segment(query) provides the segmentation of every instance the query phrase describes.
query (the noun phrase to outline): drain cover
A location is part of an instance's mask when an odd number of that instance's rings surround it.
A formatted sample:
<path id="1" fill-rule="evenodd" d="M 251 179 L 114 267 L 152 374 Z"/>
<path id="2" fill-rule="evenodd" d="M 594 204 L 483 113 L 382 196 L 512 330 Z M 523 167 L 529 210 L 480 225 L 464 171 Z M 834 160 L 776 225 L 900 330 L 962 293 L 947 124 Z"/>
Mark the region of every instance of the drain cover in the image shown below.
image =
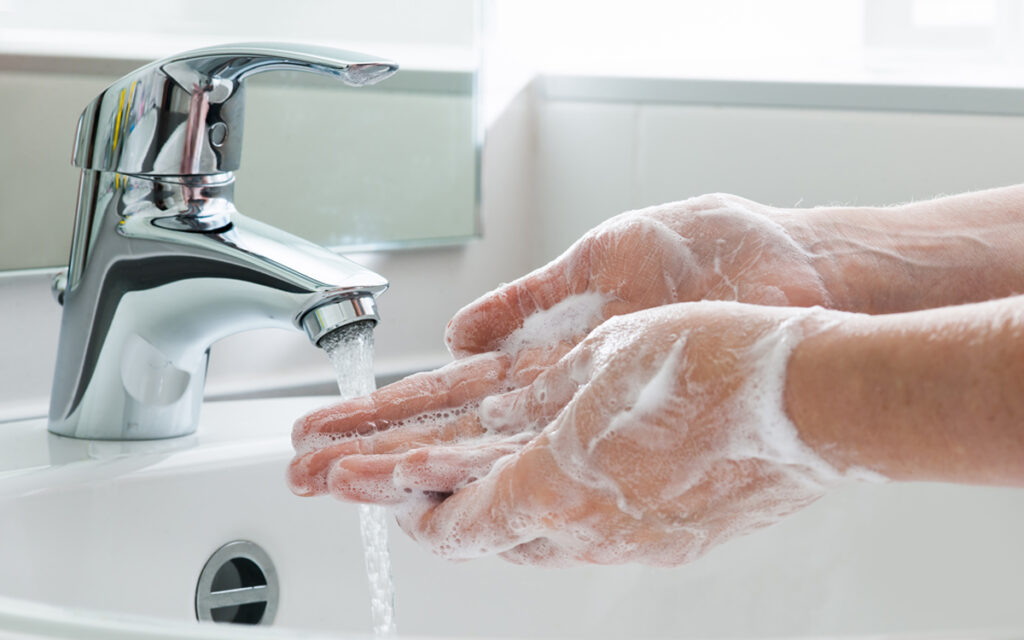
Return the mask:
<path id="1" fill-rule="evenodd" d="M 279 594 L 277 573 L 268 555 L 261 547 L 250 541 L 238 540 L 224 545 L 211 556 L 203 568 L 198 581 L 195 598 L 195 607 L 197 620 L 252 625 L 271 625 L 276 613 Z"/>

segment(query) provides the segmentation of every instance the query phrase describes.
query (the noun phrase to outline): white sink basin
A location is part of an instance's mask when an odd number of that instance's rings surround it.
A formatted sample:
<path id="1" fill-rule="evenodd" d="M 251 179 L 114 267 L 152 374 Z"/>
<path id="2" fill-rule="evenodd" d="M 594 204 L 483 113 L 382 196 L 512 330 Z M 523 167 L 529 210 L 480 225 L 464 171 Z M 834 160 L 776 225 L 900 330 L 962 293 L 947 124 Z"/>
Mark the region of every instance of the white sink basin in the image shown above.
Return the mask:
<path id="1" fill-rule="evenodd" d="M 295 398 L 211 403 L 204 408 L 198 433 L 184 439 L 127 443 L 70 440 L 47 434 L 43 420 L 0 424 L 0 638 L 15 630 L 57 637 L 151 637 L 206 637 L 222 632 L 224 625 L 196 625 L 194 603 L 197 578 L 208 557 L 224 543 L 239 539 L 257 542 L 270 556 L 280 577 L 280 601 L 274 626 L 335 635 L 367 634 L 370 629 L 369 599 L 355 507 L 326 498 L 304 499 L 291 495 L 284 482 L 284 469 L 291 457 L 290 430 L 294 418 L 332 398 Z M 513 566 L 495 558 L 454 564 L 431 557 L 393 527 L 392 544 L 399 630 L 403 635 L 593 637 L 756 637 L 808 634 L 850 634 L 982 628 L 1024 629 L 1024 546 L 1024 491 L 925 485 L 852 487 L 830 496 L 774 528 L 728 543 L 692 565 L 664 571 L 640 567 L 589 567 L 567 571 Z M 13 599 L 34 601 L 19 612 Z M 161 620 L 152 625 L 137 615 Z"/>
<path id="2" fill-rule="evenodd" d="M 6 442 L 0 463 L 0 594 L 65 606 L 181 620 L 195 620 L 195 584 L 206 559 L 223 544 L 239 538 L 254 541 L 270 554 L 282 581 L 276 623 L 283 626 L 356 632 L 369 629 L 367 597 L 356 510 L 329 500 L 299 500 L 284 486 L 284 468 L 290 458 L 290 424 L 298 415 L 328 400 L 303 399 L 210 404 L 204 409 L 201 427 L 194 436 L 173 440 L 124 443 L 74 440 L 47 434 L 42 420 L 1 426 Z"/>

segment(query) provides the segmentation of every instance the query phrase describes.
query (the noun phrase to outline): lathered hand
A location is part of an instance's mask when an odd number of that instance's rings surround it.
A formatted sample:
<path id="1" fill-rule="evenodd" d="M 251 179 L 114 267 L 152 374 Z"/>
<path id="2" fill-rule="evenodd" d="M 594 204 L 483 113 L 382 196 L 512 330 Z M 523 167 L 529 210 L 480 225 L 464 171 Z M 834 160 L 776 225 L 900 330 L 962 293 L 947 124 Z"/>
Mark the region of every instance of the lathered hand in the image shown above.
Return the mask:
<path id="1" fill-rule="evenodd" d="M 828 305 L 830 297 L 812 263 L 811 257 L 774 218 L 778 210 L 736 196 L 715 194 L 629 212 L 613 217 L 587 233 L 554 262 L 490 293 L 461 310 L 448 324 L 447 341 L 455 357 L 521 346 L 537 347 L 554 342 L 552 362 L 604 320 L 613 316 L 672 303 L 705 300 L 723 300 L 782 306 Z M 573 317 L 578 323 L 553 341 L 550 332 L 513 336 L 530 316 L 557 306 L 559 315 Z M 509 345 L 510 338 L 519 344 Z"/>
<path id="2" fill-rule="evenodd" d="M 783 379 L 789 351 L 805 332 L 816 332 L 840 314 L 821 310 L 799 310 L 727 303 L 708 302 L 665 306 L 610 319 L 525 388 L 487 398 L 478 409 L 467 409 L 458 420 L 444 421 L 443 414 L 488 387 L 493 360 L 471 358 L 448 369 L 456 394 L 408 393 L 410 388 L 383 390 L 367 400 L 362 413 L 351 403 L 342 421 L 350 427 L 351 439 L 296 460 L 292 483 L 326 490 L 343 499 L 395 504 L 402 528 L 438 554 L 458 559 L 498 553 L 515 562 L 549 564 L 641 562 L 668 566 L 691 560 L 721 541 L 771 523 L 816 499 L 843 477 L 801 442 L 783 410 Z M 407 416 L 394 397 L 416 397 L 420 419 L 403 428 L 355 435 L 391 410 Z"/>
<path id="3" fill-rule="evenodd" d="M 614 562 L 673 564 L 694 558 L 718 542 L 774 521 L 820 496 L 828 487 L 867 468 L 895 480 L 936 480 L 1021 486 L 1024 412 L 1021 296 L 969 306 L 964 303 L 1010 295 L 1022 287 L 1020 219 L 1021 186 L 884 209 L 775 210 L 729 196 L 712 196 L 624 214 L 595 229 L 549 266 L 483 297 L 458 314 L 449 326 L 449 344 L 458 359 L 446 368 L 408 378 L 368 396 L 315 412 L 296 423 L 290 481 L 297 493 L 395 505 L 404 529 L 439 554 L 459 559 L 497 552 L 514 561 L 535 563 Z M 817 304 L 883 316 L 792 308 Z M 760 303 L 691 302 L 702 298 Z"/>
<path id="4" fill-rule="evenodd" d="M 1012 296 L 1024 290 L 1024 184 L 889 207 L 774 208 L 731 195 L 712 194 L 622 214 L 594 228 L 551 264 L 484 296 L 458 313 L 448 325 L 448 346 L 457 357 L 509 347 L 510 338 L 533 314 L 558 306 L 581 319 L 575 331 L 557 341 L 544 334 L 520 335 L 519 345 L 546 346 L 549 363 L 608 317 L 669 303 L 708 300 L 728 300 L 767 305 L 824 307 L 869 314 L 906 312 Z"/>

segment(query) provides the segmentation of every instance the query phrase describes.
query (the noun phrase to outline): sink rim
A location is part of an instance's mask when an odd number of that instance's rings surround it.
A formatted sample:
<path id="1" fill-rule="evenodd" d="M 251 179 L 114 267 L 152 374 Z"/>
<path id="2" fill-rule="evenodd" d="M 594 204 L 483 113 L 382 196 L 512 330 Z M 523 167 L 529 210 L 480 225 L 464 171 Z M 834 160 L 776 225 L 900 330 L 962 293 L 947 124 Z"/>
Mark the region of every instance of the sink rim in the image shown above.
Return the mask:
<path id="1" fill-rule="evenodd" d="M 65 607 L 32 600 L 19 599 L 0 595 L 0 635 L 15 634 L 19 637 L 53 639 L 90 639 L 121 640 L 134 639 L 157 640 L 212 640 L 242 638 L 307 638 L 311 640 L 332 638 L 337 640 L 340 636 L 282 627 L 260 627 L 211 623 L 200 623 L 132 615 L 88 609 Z M 367 637 L 350 635 L 344 637 Z"/>
<path id="2" fill-rule="evenodd" d="M 297 397 L 215 401 L 204 404 L 197 431 L 189 436 L 159 440 L 121 441 L 90 440 L 69 438 L 49 433 L 44 417 L 6 423 L 0 426 L 0 498 L 15 496 L 25 491 L 48 488 L 99 474 L 105 478 L 128 474 L 165 472 L 173 468 L 222 463 L 229 459 L 256 459 L 291 451 L 291 426 L 303 414 L 336 401 L 337 396 L 303 396 Z"/>

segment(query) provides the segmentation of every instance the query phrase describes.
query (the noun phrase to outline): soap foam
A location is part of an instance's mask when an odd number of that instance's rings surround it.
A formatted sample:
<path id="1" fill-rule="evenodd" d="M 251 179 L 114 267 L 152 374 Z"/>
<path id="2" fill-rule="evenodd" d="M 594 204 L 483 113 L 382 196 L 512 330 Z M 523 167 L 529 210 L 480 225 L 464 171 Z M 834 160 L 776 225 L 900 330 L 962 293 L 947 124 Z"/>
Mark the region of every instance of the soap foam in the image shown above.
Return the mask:
<path id="1" fill-rule="evenodd" d="M 500 346 L 500 351 L 513 355 L 518 353 L 525 348 L 546 345 L 559 342 L 575 343 L 603 321 L 603 308 L 610 300 L 609 296 L 594 290 L 570 296 L 547 309 L 538 311 L 527 317 L 520 328 L 511 333 Z"/>
<path id="2" fill-rule="evenodd" d="M 586 553 L 589 560 L 614 562 L 671 560 L 667 563 L 690 560 L 721 541 L 768 525 L 819 498 L 829 488 L 848 479 L 881 480 L 877 473 L 856 469 L 841 473 L 800 440 L 796 427 L 785 414 L 783 397 L 786 369 L 792 350 L 805 336 L 828 329 L 838 321 L 838 313 L 817 308 L 804 310 L 764 310 L 765 315 L 779 318 L 751 344 L 732 353 L 721 353 L 716 356 L 750 364 L 744 383 L 727 398 L 725 406 L 704 407 L 709 384 L 691 379 L 686 346 L 700 335 L 682 332 L 646 379 L 619 379 L 613 393 L 621 394 L 624 406 L 608 414 L 605 426 L 589 439 L 581 437 L 575 414 L 582 409 L 578 402 L 570 403 L 546 432 L 551 440 L 551 450 L 561 471 L 573 482 L 612 498 L 623 514 L 639 522 L 654 517 L 664 518 L 664 503 L 686 505 L 690 491 L 704 497 L 705 511 L 674 513 L 663 527 L 664 534 L 675 541 L 683 534 L 690 542 L 676 551 L 667 546 L 661 552 L 613 539 L 595 552 L 593 540 L 601 540 L 608 523 L 597 523 L 594 531 L 579 531 L 585 524 L 575 521 L 563 535 L 544 532 L 572 556 Z M 697 412 L 717 411 L 711 424 L 728 428 L 693 436 L 710 442 L 712 456 L 684 456 L 694 446 L 688 439 L 688 427 L 709 420 Z M 640 334 L 629 316 L 623 316 L 601 328 L 611 334 L 611 350 L 627 357 L 627 350 L 643 348 L 622 340 L 621 335 Z M 601 385 L 602 378 L 616 374 L 605 370 L 610 362 L 599 354 L 589 362 L 588 385 Z M 628 465 L 611 467 L 594 454 L 605 444 L 616 449 L 617 463 Z M 649 500 L 629 485 L 645 483 L 643 478 L 663 485 Z M 704 303 L 702 308 L 745 313 L 738 303 Z M 680 452 L 680 456 L 662 468 L 657 465 L 666 452 Z M 640 452 L 634 459 L 622 445 Z M 667 426 L 666 417 L 682 417 Z M 679 397 L 679 384 L 686 389 L 685 397 Z M 661 314 L 661 310 L 644 314 L 647 318 Z"/>
<path id="3" fill-rule="evenodd" d="M 758 459 L 801 468 L 806 471 L 808 479 L 815 480 L 823 487 L 831 486 L 843 480 L 857 480 L 873 482 L 886 482 L 886 478 L 877 472 L 853 466 L 841 473 L 802 441 L 796 427 L 785 412 L 784 399 L 787 365 L 794 349 L 804 338 L 834 328 L 840 321 L 840 313 L 814 307 L 797 312 L 781 323 L 775 331 L 764 336 L 752 347 L 751 352 L 760 364 L 756 373 L 752 375 L 742 393 L 742 412 L 749 416 L 758 417 L 753 438 L 738 438 L 733 443 L 735 459 Z"/>

